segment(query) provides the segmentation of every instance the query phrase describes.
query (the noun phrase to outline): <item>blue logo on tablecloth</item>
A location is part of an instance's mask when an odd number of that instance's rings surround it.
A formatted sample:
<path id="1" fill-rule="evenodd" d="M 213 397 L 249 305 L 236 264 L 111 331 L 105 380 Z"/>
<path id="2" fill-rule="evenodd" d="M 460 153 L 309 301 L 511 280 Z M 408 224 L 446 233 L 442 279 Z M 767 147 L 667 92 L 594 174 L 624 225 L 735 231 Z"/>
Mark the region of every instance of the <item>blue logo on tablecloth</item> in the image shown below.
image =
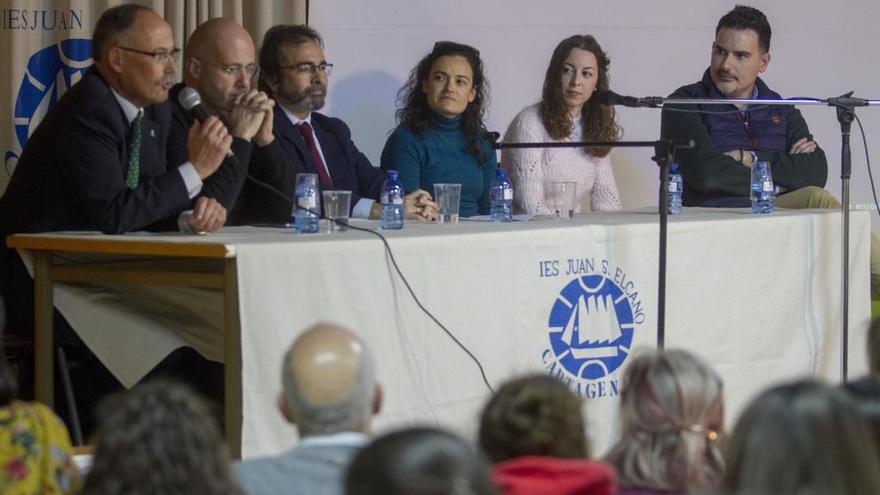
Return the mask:
<path id="1" fill-rule="evenodd" d="M 91 58 L 92 44 L 91 39 L 68 39 L 39 50 L 30 57 L 25 74 L 20 85 L 15 102 L 14 117 L 14 128 L 20 151 L 24 149 L 31 134 L 48 111 L 70 87 L 81 79 L 84 73 L 93 63 Z M 14 150 L 6 150 L 5 155 L 6 171 L 11 174 L 19 156 Z"/>
<path id="2" fill-rule="evenodd" d="M 611 278 L 596 274 L 577 277 L 563 288 L 551 310 L 548 324 L 549 328 L 550 348 L 560 366 L 577 379 L 594 380 L 608 376 L 620 367 L 628 355 L 633 339 L 634 317 L 629 300 L 623 290 Z"/>

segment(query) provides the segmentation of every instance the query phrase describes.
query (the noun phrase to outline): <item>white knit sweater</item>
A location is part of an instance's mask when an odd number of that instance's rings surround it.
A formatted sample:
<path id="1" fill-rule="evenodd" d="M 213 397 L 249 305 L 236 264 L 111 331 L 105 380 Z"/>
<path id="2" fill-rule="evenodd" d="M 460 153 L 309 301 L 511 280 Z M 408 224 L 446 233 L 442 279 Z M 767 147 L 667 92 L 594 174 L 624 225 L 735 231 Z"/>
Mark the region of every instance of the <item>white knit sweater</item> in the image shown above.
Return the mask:
<path id="1" fill-rule="evenodd" d="M 599 158 L 586 153 L 583 148 L 545 148 L 541 149 L 505 149 L 502 155 L 502 164 L 510 173 L 514 191 L 514 202 L 516 210 L 537 214 L 552 214 L 555 205 L 551 186 L 552 182 L 577 182 L 576 212 L 580 212 L 584 194 L 591 192 L 591 211 L 619 211 L 622 207 L 612 170 L 609 156 Z M 535 104 L 524 109 L 513 120 L 507 130 L 503 141 L 519 143 L 555 141 L 548 134 L 540 118 L 539 105 Z M 574 125 L 571 133 L 563 142 L 582 141 L 582 126 L 579 119 Z"/>

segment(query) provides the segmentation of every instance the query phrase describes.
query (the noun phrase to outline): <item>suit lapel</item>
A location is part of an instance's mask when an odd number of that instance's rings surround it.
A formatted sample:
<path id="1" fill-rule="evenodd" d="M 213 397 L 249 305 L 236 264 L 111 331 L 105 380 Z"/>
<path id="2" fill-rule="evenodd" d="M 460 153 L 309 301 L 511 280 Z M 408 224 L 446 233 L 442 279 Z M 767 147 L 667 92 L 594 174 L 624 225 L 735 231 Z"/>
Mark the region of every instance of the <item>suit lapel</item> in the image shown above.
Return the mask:
<path id="1" fill-rule="evenodd" d="M 309 173 L 316 173 L 316 168 L 306 143 L 296 128 L 282 109 L 276 109 L 274 116 L 274 120 L 275 132 L 282 140 L 286 152 L 290 154 L 292 159 L 300 164 L 304 164 L 305 171 Z"/>

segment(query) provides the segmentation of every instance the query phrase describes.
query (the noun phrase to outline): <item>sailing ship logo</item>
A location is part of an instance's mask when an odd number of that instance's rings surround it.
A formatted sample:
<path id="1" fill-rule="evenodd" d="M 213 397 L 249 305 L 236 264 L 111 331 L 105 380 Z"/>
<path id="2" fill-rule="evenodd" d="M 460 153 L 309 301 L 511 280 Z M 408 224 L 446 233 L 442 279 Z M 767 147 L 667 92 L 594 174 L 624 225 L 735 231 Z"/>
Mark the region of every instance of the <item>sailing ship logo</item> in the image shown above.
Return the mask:
<path id="1" fill-rule="evenodd" d="M 551 349 L 558 363 L 576 379 L 595 380 L 609 375 L 619 368 L 629 354 L 634 332 L 633 312 L 626 294 L 612 279 L 598 274 L 579 276 L 563 288 L 551 310 L 548 324 Z"/>

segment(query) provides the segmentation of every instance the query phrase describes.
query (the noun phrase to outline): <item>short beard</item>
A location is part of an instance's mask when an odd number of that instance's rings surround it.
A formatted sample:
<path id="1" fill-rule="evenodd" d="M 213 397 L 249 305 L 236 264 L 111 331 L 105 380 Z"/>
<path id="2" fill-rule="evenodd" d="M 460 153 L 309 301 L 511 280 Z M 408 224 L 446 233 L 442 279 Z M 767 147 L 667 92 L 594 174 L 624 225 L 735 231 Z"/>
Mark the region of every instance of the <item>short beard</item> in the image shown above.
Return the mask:
<path id="1" fill-rule="evenodd" d="M 315 88 L 309 88 L 301 92 L 279 91 L 280 95 L 289 102 L 290 110 L 299 113 L 307 113 L 319 110 L 324 107 L 326 95 L 326 88 L 322 95 L 316 95 L 310 94 Z"/>

